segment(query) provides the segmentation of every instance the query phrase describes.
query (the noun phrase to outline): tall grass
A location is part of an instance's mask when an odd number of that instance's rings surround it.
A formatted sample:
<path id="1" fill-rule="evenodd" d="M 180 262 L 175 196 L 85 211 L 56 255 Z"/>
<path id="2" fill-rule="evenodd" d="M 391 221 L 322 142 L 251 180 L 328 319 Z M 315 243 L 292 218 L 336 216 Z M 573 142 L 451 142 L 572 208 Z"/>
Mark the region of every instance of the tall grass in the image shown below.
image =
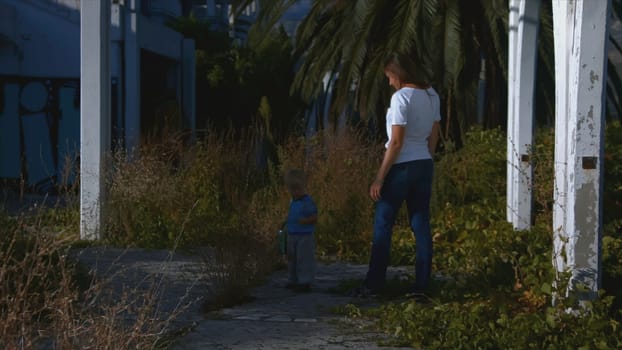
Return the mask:
<path id="1" fill-rule="evenodd" d="M 276 147 L 278 155 L 264 167 L 257 159 L 260 146 L 266 141 L 251 134 L 236 135 L 232 133 L 220 134 L 211 133 L 197 145 L 185 147 L 175 140 L 166 144 L 144 147 L 139 157 L 129 160 L 123 153 L 115 154 L 109 183 L 107 237 L 112 243 L 156 248 L 172 246 L 182 221 L 187 221 L 180 242 L 181 247 L 229 245 L 232 240 L 237 242 L 253 240 L 259 243 L 258 247 L 273 255 L 275 233 L 287 213 L 289 198 L 282 181 L 282 174 L 292 168 L 303 168 L 309 177 L 307 191 L 317 202 L 320 218 L 317 229 L 317 237 L 321 254 L 343 257 L 355 257 L 367 250 L 371 233 L 372 204 L 367 195 L 367 187 L 382 154 L 380 148 L 370 145 L 354 131 L 346 130 L 337 135 L 329 132 L 321 133 L 309 140 L 294 137 L 284 145 Z"/>
<path id="2" fill-rule="evenodd" d="M 367 195 L 369 184 L 382 158 L 382 145 L 371 144 L 355 131 L 347 129 L 339 132 L 324 131 L 309 139 L 292 138 L 282 145 L 269 147 L 270 137 L 250 132 L 210 133 L 195 145 L 187 146 L 181 137 L 172 137 L 159 144 L 144 145 L 139 154 L 128 159 L 123 152 L 111 155 L 107 187 L 105 242 L 115 245 L 154 248 L 181 248 L 205 254 L 205 275 L 212 279 L 212 293 L 222 304 L 244 299 L 246 290 L 277 263 L 276 232 L 286 215 L 290 199 L 282 180 L 283 174 L 291 168 L 303 168 L 309 177 L 307 191 L 316 201 L 319 211 L 317 230 L 318 251 L 321 257 L 367 261 L 372 232 L 373 204 Z M 537 214 L 536 227 L 531 231 L 516 234 L 505 220 L 505 135 L 498 130 L 471 130 L 462 149 L 443 153 L 436 164 L 432 206 L 432 219 L 435 244 L 434 269 L 456 277 L 453 285 L 443 290 L 442 298 L 462 301 L 466 292 L 478 295 L 503 293 L 519 300 L 517 306 L 539 310 L 545 303 L 547 293 L 540 288 L 551 281 L 551 202 L 553 195 L 553 133 L 539 132 L 532 154 L 534 161 L 534 188 Z M 0 258 L 0 313 L 0 329 L 5 348 L 10 348 L 52 337 L 59 344 L 75 342 L 88 347 L 92 332 L 124 334 L 132 347 L 146 347 L 159 339 L 165 326 L 157 322 L 147 304 L 137 304 L 131 298 L 115 307 L 101 298 L 94 301 L 75 285 L 74 268 L 66 258 L 65 243 L 42 235 L 26 235 L 67 225 L 77 230 L 77 207 L 69 207 L 67 211 L 53 211 L 36 225 L 24 225 L 21 221 L 4 217 L 0 224 L 12 234 L 3 234 Z M 621 128 L 618 123 L 607 127 L 605 190 L 604 285 L 613 295 L 622 278 L 622 273 L 615 263 L 622 258 L 622 211 Z M 394 263 L 413 264 L 416 243 L 412 237 L 406 216 L 402 212 L 395 227 L 392 259 Z M 267 163 L 261 162 L 261 149 L 277 149 Z M 128 324 L 119 318 L 129 310 L 140 316 Z M 59 329 L 58 335 L 36 333 L 36 329 L 53 329 Z M 99 305 L 94 309 L 83 305 Z"/>
<path id="3" fill-rule="evenodd" d="M 171 330 L 170 323 L 182 310 L 182 305 L 164 316 L 157 311 L 160 289 L 156 282 L 146 289 L 139 289 L 129 286 L 120 293 L 115 293 L 110 279 L 101 279 L 91 275 L 80 265 L 70 258 L 69 241 L 41 232 L 40 227 L 32 226 L 32 221 L 21 218 L 12 218 L 2 214 L 0 218 L 2 230 L 0 237 L 0 349 L 31 349 L 40 348 L 63 349 L 153 349 L 163 344 L 167 334 Z"/>
<path id="4" fill-rule="evenodd" d="M 318 207 L 317 239 L 320 254 L 345 259 L 366 260 L 372 236 L 373 210 L 373 203 L 368 195 L 368 188 L 380 162 L 383 150 L 380 146 L 371 144 L 360 134 L 355 131 L 347 129 L 336 134 L 330 131 L 318 134 L 310 140 L 292 140 L 280 149 L 281 171 L 293 168 L 300 168 L 305 170 L 308 176 L 308 192 L 314 199 Z"/>

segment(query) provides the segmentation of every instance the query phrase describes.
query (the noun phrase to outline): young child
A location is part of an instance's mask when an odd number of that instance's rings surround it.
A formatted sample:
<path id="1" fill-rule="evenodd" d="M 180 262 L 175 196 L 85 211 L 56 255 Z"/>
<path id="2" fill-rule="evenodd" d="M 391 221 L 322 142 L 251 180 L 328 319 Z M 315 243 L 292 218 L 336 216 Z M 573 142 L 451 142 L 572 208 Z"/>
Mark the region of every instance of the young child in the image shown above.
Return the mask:
<path id="1" fill-rule="evenodd" d="M 305 178 L 304 173 L 300 170 L 290 170 L 285 177 L 285 183 L 292 197 L 289 209 L 287 220 L 285 225 L 287 230 L 287 248 L 286 252 L 288 261 L 289 281 L 287 287 L 302 292 L 310 291 L 315 272 L 315 250 L 314 231 L 317 220 L 317 208 L 311 197 L 305 191 Z"/>

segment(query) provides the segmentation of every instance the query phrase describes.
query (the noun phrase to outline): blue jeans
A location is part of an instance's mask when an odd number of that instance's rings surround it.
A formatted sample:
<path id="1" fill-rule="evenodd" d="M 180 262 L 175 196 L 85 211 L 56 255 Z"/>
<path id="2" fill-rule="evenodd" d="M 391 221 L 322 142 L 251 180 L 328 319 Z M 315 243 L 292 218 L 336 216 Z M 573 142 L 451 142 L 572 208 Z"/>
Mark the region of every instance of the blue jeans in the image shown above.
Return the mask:
<path id="1" fill-rule="evenodd" d="M 390 259 L 390 254 L 392 230 L 398 213 L 405 200 L 407 204 L 410 224 L 416 240 L 415 290 L 426 290 L 430 282 L 432 258 L 432 242 L 430 224 L 430 212 L 429 208 L 433 174 L 433 161 L 429 159 L 405 162 L 393 165 L 386 177 L 381 192 L 381 198 L 375 205 L 374 234 L 368 273 L 366 278 L 365 285 L 372 290 L 382 287 L 386 278 L 386 272 Z"/>

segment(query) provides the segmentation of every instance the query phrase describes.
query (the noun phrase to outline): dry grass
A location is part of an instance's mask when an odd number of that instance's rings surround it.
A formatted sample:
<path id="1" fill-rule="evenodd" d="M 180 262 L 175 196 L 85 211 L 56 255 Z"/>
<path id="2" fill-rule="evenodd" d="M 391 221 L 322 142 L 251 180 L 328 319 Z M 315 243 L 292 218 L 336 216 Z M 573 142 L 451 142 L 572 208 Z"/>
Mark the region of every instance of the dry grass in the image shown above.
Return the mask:
<path id="1" fill-rule="evenodd" d="M 182 137 L 172 137 L 162 144 L 144 146 L 140 155 L 130 160 L 121 152 L 110 157 L 106 209 L 107 217 L 105 242 L 115 245 L 154 248 L 196 248 L 203 253 L 205 274 L 213 306 L 222 306 L 245 300 L 249 288 L 274 268 L 278 261 L 275 235 L 287 212 L 289 196 L 282 182 L 282 174 L 292 168 L 303 168 L 309 176 L 308 190 L 319 206 L 319 221 L 317 229 L 318 250 L 321 255 L 345 258 L 361 257 L 368 251 L 373 206 L 367 195 L 367 188 L 382 154 L 380 147 L 370 145 L 353 131 L 346 130 L 337 135 L 328 131 L 309 140 L 293 139 L 278 148 L 278 162 L 258 167 L 258 149 L 268 140 L 251 133 L 211 134 L 194 146 L 185 146 Z M 175 313 L 163 316 L 158 310 L 157 302 L 161 285 L 155 281 L 148 289 L 127 288 L 122 291 L 112 288 L 110 279 L 93 279 L 68 257 L 70 241 L 43 232 L 72 231 L 59 237 L 76 237 L 78 214 L 75 206 L 43 212 L 38 218 L 25 220 L 3 216 L 0 257 L 0 348 L 13 349 L 34 348 L 42 344 L 54 349 L 146 349 L 161 346 Z"/>
<path id="2" fill-rule="evenodd" d="M 130 160 L 122 153 L 113 155 L 109 180 L 107 239 L 114 244 L 155 248 L 170 247 L 177 244 L 183 249 L 199 248 L 211 254 L 204 258 L 211 300 L 217 305 L 228 305 L 234 300 L 245 300 L 249 286 L 279 264 L 276 249 L 276 231 L 286 216 L 290 198 L 282 180 L 284 172 L 292 168 L 303 168 L 309 177 L 308 192 L 316 201 L 319 209 L 319 221 L 317 229 L 318 251 L 321 256 L 364 259 L 369 249 L 373 205 L 367 195 L 367 188 L 382 155 L 382 148 L 367 143 L 362 136 L 351 130 L 343 130 L 338 134 L 326 131 L 309 140 L 302 138 L 292 138 L 284 145 L 273 148 L 277 150 L 267 165 L 259 161 L 261 150 L 271 141 L 260 133 L 250 132 L 209 133 L 200 142 L 191 146 L 184 145 L 183 138 L 175 135 L 162 144 L 143 145 L 140 156 Z M 185 222 L 181 237 L 178 231 Z"/>
<path id="3" fill-rule="evenodd" d="M 367 195 L 367 188 L 383 154 L 380 147 L 371 145 L 354 131 L 344 130 L 337 134 L 327 131 L 309 140 L 294 138 L 278 148 L 278 164 L 268 162 L 266 169 L 257 165 L 258 155 L 266 140 L 252 133 L 231 133 L 221 134 L 209 133 L 207 137 L 195 146 L 185 147 L 174 138 L 162 145 L 144 146 L 139 159 L 129 160 L 121 153 L 113 157 L 108 200 L 109 213 L 108 238 L 115 243 L 152 247 L 170 247 L 187 213 L 192 211 L 181 239 L 181 246 L 219 246 L 223 239 L 223 231 L 246 242 L 246 235 L 268 247 L 273 245 L 275 232 L 287 213 L 289 198 L 281 177 L 288 169 L 303 168 L 309 177 L 308 192 L 317 202 L 319 210 L 318 238 L 320 250 L 324 255 L 353 256 L 368 242 L 371 231 L 372 204 Z"/>
<path id="4" fill-rule="evenodd" d="M 383 151 L 380 145 L 372 145 L 359 134 L 349 128 L 336 134 L 330 131 L 325 131 L 307 142 L 302 140 L 291 142 L 281 149 L 282 171 L 293 168 L 303 168 L 309 177 L 308 192 L 315 200 L 319 210 L 317 234 L 319 252 L 323 255 L 349 259 L 365 257 L 371 240 L 373 213 L 373 204 L 368 195 L 368 188 L 380 163 Z"/>
<path id="5" fill-rule="evenodd" d="M 112 285 L 112 278 L 101 279 L 93 277 L 69 257 L 69 242 L 50 235 L 35 233 L 36 228 L 30 227 L 28 221 L 2 216 L 3 231 L 0 240 L 0 348 L 5 349 L 152 349 L 161 347 L 170 329 L 170 323 L 184 308 L 183 304 L 165 315 L 158 311 L 159 296 L 162 289 L 161 281 L 154 277 L 148 288 L 126 287 L 119 293 Z"/>
<path id="6" fill-rule="evenodd" d="M 278 262 L 275 235 L 287 212 L 289 195 L 282 182 L 283 173 L 292 168 L 303 168 L 309 176 L 308 190 L 319 206 L 317 234 L 320 254 L 354 258 L 367 251 L 371 232 L 372 203 L 367 197 L 367 187 L 382 153 L 378 147 L 368 145 L 359 134 L 346 129 L 337 135 L 330 132 L 319 134 L 311 140 L 293 139 L 278 148 L 278 162 L 258 166 L 259 149 L 269 140 L 253 133 L 211 133 L 196 145 L 186 146 L 182 136 L 174 135 L 162 143 L 143 146 L 140 154 L 130 160 L 123 152 L 110 156 L 106 210 L 106 242 L 113 245 L 196 250 L 203 257 L 205 282 L 209 287 L 210 307 L 220 307 L 247 300 L 249 288 L 274 268 Z M 72 259 L 69 248 L 76 240 L 79 220 L 78 207 L 73 200 L 69 205 L 33 213 L 28 217 L 13 218 L 0 214 L 0 317 L 0 349 L 30 349 L 40 347 L 59 349 L 148 349 L 163 347 L 171 322 L 184 307 L 164 316 L 157 308 L 162 284 L 155 277 L 147 288 L 138 285 L 120 290 L 113 282 L 114 276 L 94 278 Z M 76 190 L 66 185 L 63 191 L 72 194 Z"/>

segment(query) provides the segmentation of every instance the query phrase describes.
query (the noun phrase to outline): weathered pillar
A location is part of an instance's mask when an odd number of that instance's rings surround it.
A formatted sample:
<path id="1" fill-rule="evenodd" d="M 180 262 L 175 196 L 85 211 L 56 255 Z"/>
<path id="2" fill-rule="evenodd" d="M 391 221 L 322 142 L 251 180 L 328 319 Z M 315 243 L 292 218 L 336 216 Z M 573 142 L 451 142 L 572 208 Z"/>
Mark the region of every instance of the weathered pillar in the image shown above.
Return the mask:
<path id="1" fill-rule="evenodd" d="M 125 106 L 125 145 L 126 149 L 129 154 L 133 153 L 139 145 L 140 140 L 141 120 L 141 87 L 140 82 L 141 60 L 141 54 L 139 39 L 137 30 L 139 25 L 139 0 L 126 0 L 125 22 L 123 27 L 124 33 L 124 84 L 125 88 L 124 92 L 125 96 L 124 100 Z"/>
<path id="2" fill-rule="evenodd" d="M 513 223 L 515 210 L 513 206 L 514 164 L 514 158 L 513 153 L 515 141 L 513 141 L 514 131 L 515 107 L 514 109 L 515 95 L 515 82 L 516 48 L 518 24 L 518 10 L 519 0 L 509 0 L 509 7 L 508 36 L 508 68 L 507 79 L 508 83 L 507 120 L 507 168 L 506 181 L 507 211 L 507 221 Z"/>
<path id="3" fill-rule="evenodd" d="M 567 205 L 566 200 L 567 186 L 566 182 L 567 164 L 566 159 L 568 110 L 567 106 L 568 84 L 568 66 L 569 42 L 567 32 L 569 17 L 569 8 L 567 0 L 552 0 L 553 12 L 554 49 L 555 67 L 555 84 L 556 88 L 555 101 L 555 138 L 554 161 L 554 183 L 553 231 L 554 239 L 553 264 L 558 272 L 563 272 L 566 268 L 564 256 L 565 229 L 566 211 Z"/>
<path id="4" fill-rule="evenodd" d="M 110 108 L 110 56 L 109 52 L 110 0 L 100 0 L 98 1 L 81 1 L 80 49 L 81 53 L 80 116 L 80 189 L 81 211 L 80 229 L 82 239 L 100 239 L 102 221 L 102 203 L 104 188 L 104 157 L 109 148 Z"/>
<path id="5" fill-rule="evenodd" d="M 566 138 L 566 144 L 555 153 L 560 155 L 555 164 L 557 177 L 564 175 L 564 180 L 556 180 L 556 185 L 565 186 L 565 196 L 557 195 L 554 210 L 555 226 L 555 253 L 566 253 L 556 259 L 562 261 L 556 265 L 560 271 L 570 272 L 569 290 L 583 300 L 596 298 L 600 283 L 600 259 L 602 224 L 602 179 L 604 142 L 603 137 L 604 121 L 608 27 L 610 0 L 595 1 L 577 0 L 560 5 L 563 0 L 554 0 L 555 25 L 563 25 L 566 34 L 561 33 L 562 28 L 556 29 L 556 66 L 562 65 L 567 66 L 567 79 L 561 78 L 563 67 L 558 72 L 556 107 L 557 111 L 556 118 L 565 120 L 556 121 L 556 126 L 561 127 L 555 132 Z"/>
<path id="6" fill-rule="evenodd" d="M 508 93 L 508 137 L 507 152 L 508 156 L 507 187 L 508 221 L 512 222 L 514 228 L 518 230 L 530 229 L 532 219 L 532 169 L 530 157 L 533 134 L 535 79 L 537 56 L 537 38 L 539 23 L 539 16 L 540 0 L 510 0 L 509 52 L 508 79 L 509 88 Z"/>
<path id="7" fill-rule="evenodd" d="M 196 135 L 196 102 L 195 63 L 195 44 L 194 40 L 185 38 L 182 42 L 182 55 L 181 59 L 182 75 L 182 85 L 181 89 L 182 95 L 182 109 L 185 121 L 183 126 L 191 130 L 192 139 L 194 139 Z"/>

